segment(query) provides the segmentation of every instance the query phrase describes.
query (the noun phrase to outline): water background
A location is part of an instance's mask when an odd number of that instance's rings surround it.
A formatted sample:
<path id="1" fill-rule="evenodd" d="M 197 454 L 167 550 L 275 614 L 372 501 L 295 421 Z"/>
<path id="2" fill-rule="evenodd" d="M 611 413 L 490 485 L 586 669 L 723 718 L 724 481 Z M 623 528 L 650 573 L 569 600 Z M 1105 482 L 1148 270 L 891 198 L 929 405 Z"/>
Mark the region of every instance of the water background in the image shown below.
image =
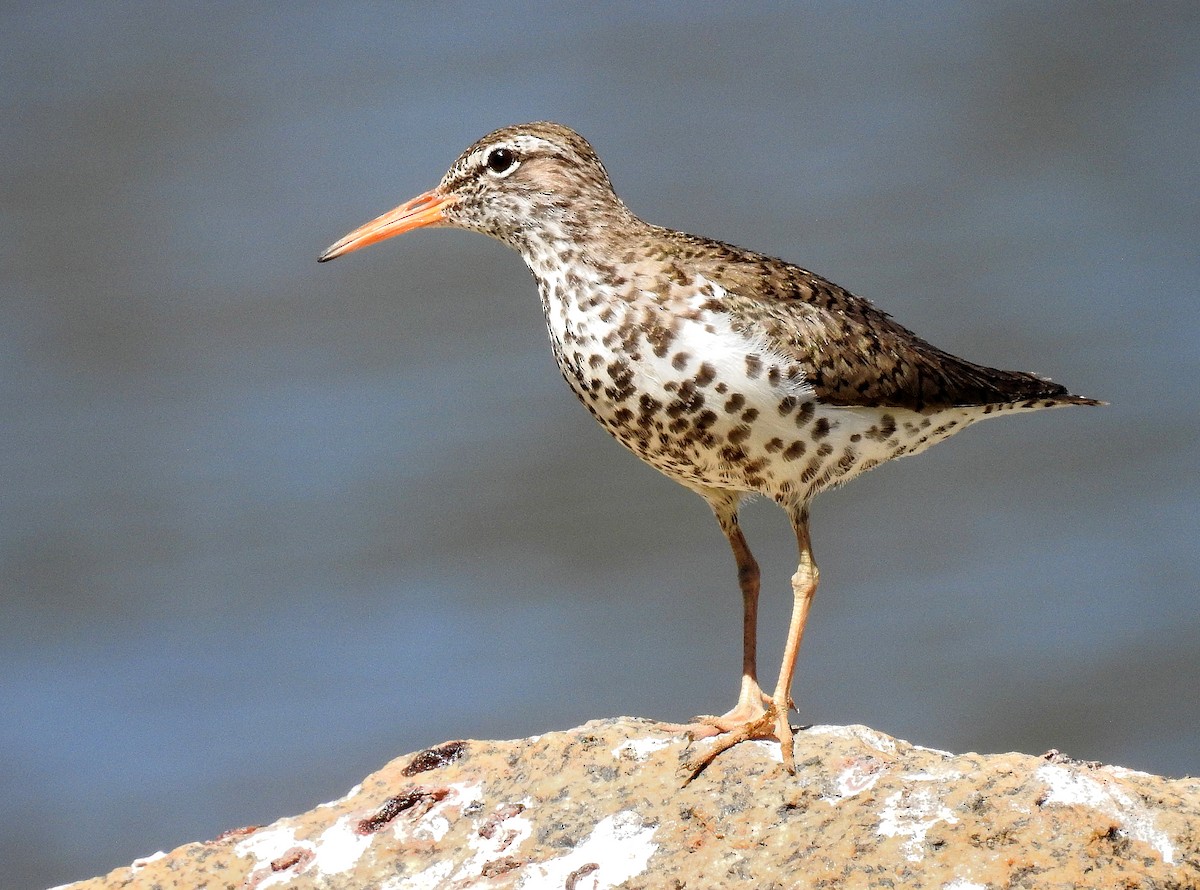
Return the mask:
<path id="1" fill-rule="evenodd" d="M 516 738 L 621 713 L 677 720 L 731 706 L 738 682 L 740 605 L 730 554 L 703 502 L 629 456 L 589 418 L 556 374 L 531 278 L 516 255 L 479 235 L 422 231 L 320 267 L 317 253 L 351 228 L 434 184 L 464 146 L 496 126 L 544 117 L 573 125 L 595 144 L 629 206 L 650 220 L 785 256 L 869 297 L 936 344 L 981 362 L 1044 373 L 1112 406 L 990 421 L 912 461 L 898 461 L 816 501 L 812 528 L 822 579 L 794 688 L 805 722 L 863 723 L 918 743 L 959 751 L 1047 750 L 1178 776 L 1200 771 L 1200 572 L 1197 561 L 1200 279 L 1200 8 L 1192 4 L 875 4 L 542 6 L 515 4 L 6 4 L 0 21 L 0 753 L 0 887 L 35 888 L 101 873 L 148 853 L 299 811 L 339 795 L 390 757 L 450 738 Z M 782 648 L 795 548 L 783 513 L 759 502 L 744 519 L 765 575 L 761 662 L 769 683 Z"/>

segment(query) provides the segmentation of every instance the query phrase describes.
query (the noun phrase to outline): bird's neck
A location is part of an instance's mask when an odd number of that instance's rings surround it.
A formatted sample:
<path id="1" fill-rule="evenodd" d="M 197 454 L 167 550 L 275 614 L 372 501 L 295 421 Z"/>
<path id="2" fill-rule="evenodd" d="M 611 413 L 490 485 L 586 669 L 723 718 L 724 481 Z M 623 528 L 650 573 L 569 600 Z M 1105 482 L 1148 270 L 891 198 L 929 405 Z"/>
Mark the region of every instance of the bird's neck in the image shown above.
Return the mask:
<path id="1" fill-rule="evenodd" d="M 569 301 L 580 299 L 582 294 L 611 284 L 617 275 L 615 266 L 621 262 L 629 263 L 630 253 L 641 240 L 641 233 L 651 227 L 631 213 L 621 202 L 595 206 L 547 207 L 537 216 L 537 224 L 522 231 L 518 242 L 512 245 L 518 250 L 538 282 L 544 299 Z"/>

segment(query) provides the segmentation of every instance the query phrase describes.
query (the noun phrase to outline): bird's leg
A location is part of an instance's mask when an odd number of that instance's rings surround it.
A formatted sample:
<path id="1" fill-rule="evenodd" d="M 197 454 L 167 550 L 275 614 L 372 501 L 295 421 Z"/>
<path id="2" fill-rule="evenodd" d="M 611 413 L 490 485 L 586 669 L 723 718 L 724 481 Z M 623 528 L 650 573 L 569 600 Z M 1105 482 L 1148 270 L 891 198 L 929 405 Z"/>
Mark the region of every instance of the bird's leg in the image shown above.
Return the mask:
<path id="1" fill-rule="evenodd" d="M 696 722 L 712 728 L 710 732 L 694 733 L 699 736 L 730 731 L 762 716 L 770 700 L 763 692 L 758 682 L 756 665 L 757 615 L 760 586 L 760 570 L 740 528 L 738 509 L 741 498 L 740 494 L 723 491 L 701 492 L 712 510 L 733 552 L 743 604 L 743 669 L 738 701 L 734 708 L 719 716 L 698 717 Z"/>
<path id="2" fill-rule="evenodd" d="M 717 519 L 731 547 L 736 563 L 738 580 L 743 602 L 743 667 L 740 691 L 737 706 L 713 722 L 717 725 L 733 726 L 761 716 L 766 698 L 758 682 L 756 663 L 757 629 L 757 615 L 760 586 L 760 571 L 741 530 L 737 512 L 737 501 L 728 497 L 718 502 L 710 501 Z"/>
<path id="3" fill-rule="evenodd" d="M 714 748 L 686 764 L 692 779 L 722 752 L 745 740 L 770 736 L 775 722 L 773 700 L 765 695 L 758 682 L 756 665 L 757 615 L 760 586 L 760 571 L 741 530 L 737 512 L 741 497 L 727 492 L 703 493 L 731 547 L 737 567 L 738 579 L 743 601 L 743 671 L 738 701 L 734 708 L 722 715 L 698 717 L 688 729 L 694 739 L 720 734 Z"/>
<path id="4" fill-rule="evenodd" d="M 772 701 L 762 690 L 758 682 L 756 665 L 757 615 L 760 586 L 760 570 L 740 528 L 738 509 L 741 498 L 739 494 L 722 491 L 701 491 L 702 495 L 709 504 L 733 552 L 743 604 L 743 670 L 738 700 L 734 708 L 718 716 L 695 717 L 693 723 L 670 726 L 689 732 L 694 739 L 742 730 L 747 725 L 761 721 Z"/>
<path id="5" fill-rule="evenodd" d="M 805 626 L 818 583 L 818 571 L 813 559 L 808 526 L 808 513 L 806 505 L 790 512 L 799 548 L 799 566 L 792 580 L 794 600 L 781 669 L 774 693 L 763 708 L 761 704 L 743 723 L 725 726 L 726 714 L 717 719 L 719 728 L 725 730 L 710 750 L 686 764 L 693 779 L 721 753 L 743 741 L 773 736 L 780 741 L 782 761 L 789 773 L 795 774 L 794 748 L 791 728 L 788 716 L 792 703 L 790 692 L 797 657 Z M 741 710 L 743 702 L 739 700 L 739 705 L 732 714 Z"/>
<path id="6" fill-rule="evenodd" d="M 792 733 L 788 717 L 789 708 L 792 704 L 790 694 L 796 660 L 811 606 L 818 585 L 819 573 L 812 554 L 807 505 L 794 509 L 791 516 L 799 548 L 799 566 L 792 579 L 794 601 L 783 658 L 777 683 L 772 699 L 776 726 L 775 734 L 780 742 L 784 766 L 791 773 L 795 772 Z"/>

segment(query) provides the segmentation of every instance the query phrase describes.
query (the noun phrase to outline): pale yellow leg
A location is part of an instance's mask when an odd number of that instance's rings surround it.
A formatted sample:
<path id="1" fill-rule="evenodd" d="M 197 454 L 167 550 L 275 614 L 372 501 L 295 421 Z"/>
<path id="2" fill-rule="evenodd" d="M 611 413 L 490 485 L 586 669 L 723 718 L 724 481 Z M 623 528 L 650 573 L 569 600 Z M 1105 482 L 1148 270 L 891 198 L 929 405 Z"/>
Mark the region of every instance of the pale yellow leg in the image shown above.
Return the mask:
<path id="1" fill-rule="evenodd" d="M 760 716 L 764 708 L 764 696 L 757 679 L 756 658 L 757 613 L 760 588 L 760 571 L 741 530 L 737 512 L 739 499 L 728 495 L 717 498 L 710 498 L 709 502 L 729 543 L 736 562 L 738 579 L 743 601 L 743 669 L 738 701 L 735 707 L 719 719 L 732 724 Z"/>
<path id="2" fill-rule="evenodd" d="M 781 744 L 783 763 L 790 773 L 795 773 L 793 740 L 788 715 L 791 704 L 790 692 L 797 658 L 805 627 L 818 584 L 819 573 L 812 555 L 808 524 L 808 508 L 801 508 L 793 514 L 793 523 L 799 547 L 799 566 L 792 578 L 793 608 L 783 658 L 777 683 L 772 699 L 776 725 L 776 735 Z"/>
<path id="3" fill-rule="evenodd" d="M 819 574 L 812 555 L 807 508 L 796 508 L 791 515 L 799 549 L 799 566 L 792 579 L 794 602 L 782 663 L 774 694 L 768 700 L 760 690 L 755 674 L 754 656 L 758 587 L 758 571 L 737 525 L 735 512 L 731 527 L 721 521 L 739 564 L 739 580 L 743 580 L 744 612 L 744 663 L 742 691 L 735 709 L 717 718 L 707 718 L 703 721 L 723 732 L 713 748 L 687 765 L 694 777 L 724 751 L 743 741 L 774 736 L 780 741 L 783 764 L 790 774 L 795 772 L 794 749 L 789 714 L 792 703 L 790 692 L 800 645 L 818 583 Z M 744 562 L 741 551 L 753 567 L 753 584 L 745 583 L 751 574 L 743 571 Z M 720 521 L 722 514 L 714 507 Z"/>

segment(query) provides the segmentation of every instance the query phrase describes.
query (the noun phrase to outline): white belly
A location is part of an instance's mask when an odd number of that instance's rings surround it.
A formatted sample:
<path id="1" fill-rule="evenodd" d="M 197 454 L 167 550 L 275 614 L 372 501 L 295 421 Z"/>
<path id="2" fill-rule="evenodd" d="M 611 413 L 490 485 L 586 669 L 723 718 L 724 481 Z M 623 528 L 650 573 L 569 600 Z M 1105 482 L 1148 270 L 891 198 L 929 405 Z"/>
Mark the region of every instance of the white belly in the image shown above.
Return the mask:
<path id="1" fill-rule="evenodd" d="M 763 493 L 781 502 L 799 502 L 893 457 L 916 453 L 977 419 L 977 409 L 958 409 L 932 417 L 903 409 L 842 407 L 819 404 L 798 362 L 732 327 L 728 317 L 699 307 L 714 294 L 709 283 L 686 289 L 692 295 L 667 309 L 652 300 L 624 302 L 596 287 L 580 305 L 542 295 L 556 358 L 566 380 L 595 418 L 638 457 L 687 486 Z"/>

